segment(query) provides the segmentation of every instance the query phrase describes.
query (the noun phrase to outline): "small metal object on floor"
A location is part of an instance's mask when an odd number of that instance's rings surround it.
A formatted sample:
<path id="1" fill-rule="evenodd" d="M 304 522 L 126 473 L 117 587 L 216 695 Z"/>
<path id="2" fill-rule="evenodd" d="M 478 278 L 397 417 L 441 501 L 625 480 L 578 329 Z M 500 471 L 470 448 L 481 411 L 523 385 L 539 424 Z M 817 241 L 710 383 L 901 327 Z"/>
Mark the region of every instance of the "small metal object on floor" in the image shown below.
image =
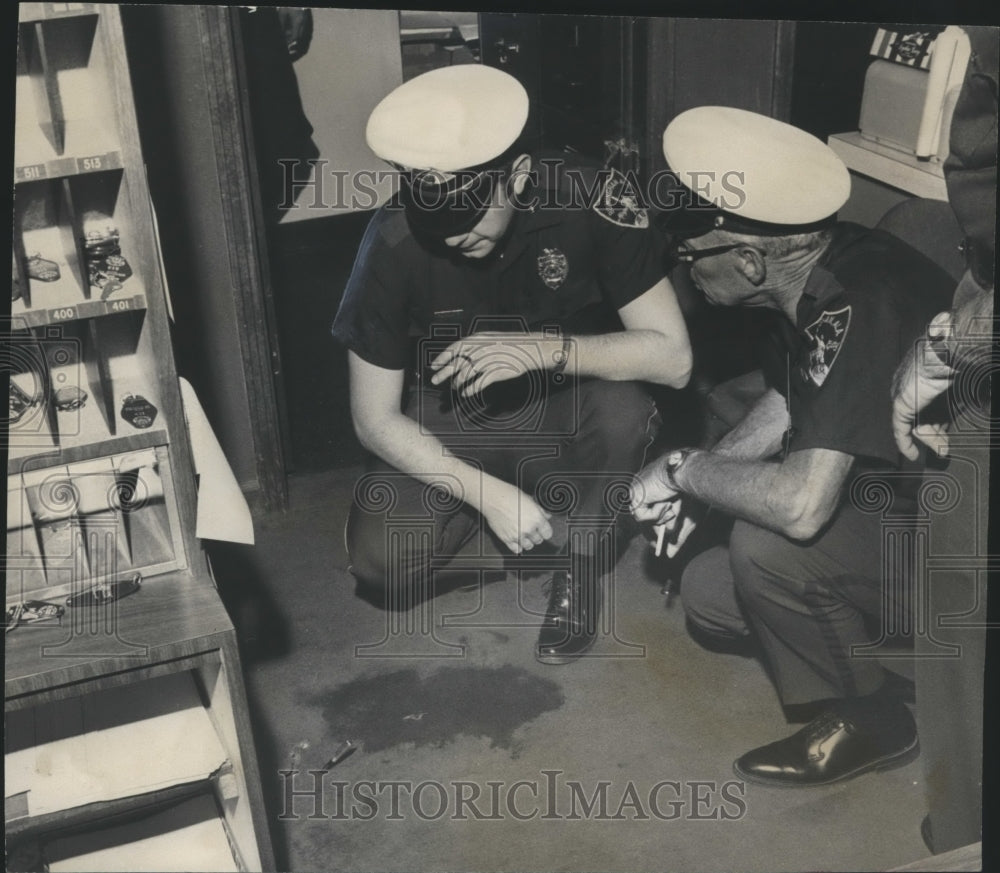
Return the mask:
<path id="1" fill-rule="evenodd" d="M 328 771 L 351 755 L 357 748 L 351 740 L 346 740 L 339 745 L 330 759 L 324 766 L 324 771 Z"/>

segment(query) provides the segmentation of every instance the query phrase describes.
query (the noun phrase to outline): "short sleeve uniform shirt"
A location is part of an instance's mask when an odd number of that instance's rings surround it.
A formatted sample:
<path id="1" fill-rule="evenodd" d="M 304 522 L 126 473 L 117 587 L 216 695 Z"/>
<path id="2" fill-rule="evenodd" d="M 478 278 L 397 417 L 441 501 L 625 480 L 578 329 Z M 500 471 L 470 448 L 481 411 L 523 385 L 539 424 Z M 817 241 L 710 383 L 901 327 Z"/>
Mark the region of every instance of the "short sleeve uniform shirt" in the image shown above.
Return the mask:
<path id="1" fill-rule="evenodd" d="M 368 362 L 387 369 L 406 369 L 414 361 L 413 340 L 435 336 L 454 339 L 478 330 L 535 330 L 557 327 L 567 333 L 596 333 L 621 328 L 615 312 L 651 289 L 665 274 L 661 240 L 620 174 L 583 167 L 553 169 L 543 162 L 535 164 L 539 182 L 526 188 L 506 236 L 488 258 L 476 261 L 444 246 L 436 248 L 415 238 L 402 211 L 391 204 L 378 209 L 366 232 L 333 327 L 334 338 Z"/>
<path id="2" fill-rule="evenodd" d="M 888 233 L 843 223 L 835 228 L 832 242 L 811 273 L 798 305 L 795 331 L 788 329 L 775 347 L 783 350 L 785 360 L 773 360 L 767 372 L 769 383 L 787 397 L 790 416 L 789 451 L 824 448 L 856 456 L 862 468 L 898 468 L 903 460 L 893 439 L 891 423 L 891 385 L 896 368 L 933 315 L 948 307 L 955 281 L 933 262 Z"/>

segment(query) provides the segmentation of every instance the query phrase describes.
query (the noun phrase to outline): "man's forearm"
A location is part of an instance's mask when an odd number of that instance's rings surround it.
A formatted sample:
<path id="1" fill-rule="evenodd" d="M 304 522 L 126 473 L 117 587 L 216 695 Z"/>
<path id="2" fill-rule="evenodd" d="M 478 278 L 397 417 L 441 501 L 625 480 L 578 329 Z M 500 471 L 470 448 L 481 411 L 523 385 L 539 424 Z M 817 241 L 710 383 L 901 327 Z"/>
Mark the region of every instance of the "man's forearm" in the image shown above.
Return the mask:
<path id="1" fill-rule="evenodd" d="M 676 479 L 683 492 L 725 512 L 771 529 L 784 532 L 794 519 L 790 503 L 770 500 L 766 497 L 776 488 L 779 464 L 765 461 L 749 461 L 721 456 L 713 452 L 698 452 L 688 457 Z"/>
<path id="2" fill-rule="evenodd" d="M 437 437 L 421 429 L 418 423 L 403 414 L 389 417 L 377 425 L 360 428 L 358 434 L 363 445 L 382 460 L 404 473 L 422 482 L 439 487 L 478 510 L 482 510 L 483 492 L 485 480 L 494 480 L 492 476 L 451 454 Z"/>
<path id="3" fill-rule="evenodd" d="M 631 329 L 609 334 L 574 336 L 566 371 L 570 373 L 612 381 L 643 381 L 680 388 L 687 384 L 691 370 L 691 358 L 686 336 L 673 338 L 662 332 L 650 329 Z"/>
<path id="4" fill-rule="evenodd" d="M 757 460 L 772 456 L 780 450 L 783 436 L 788 425 L 789 419 L 785 400 L 780 393 L 773 389 L 769 389 L 766 393 L 758 399 L 748 413 L 735 428 L 723 437 L 715 446 L 712 451 L 717 454 L 736 459 Z"/>
<path id="5" fill-rule="evenodd" d="M 765 461 L 751 461 L 721 456 L 713 452 L 696 452 L 690 455 L 674 476 L 681 491 L 730 514 L 795 539 L 807 539 L 815 535 L 831 516 L 838 502 L 842 484 L 851 466 L 852 457 L 839 452 L 820 450 L 795 452 L 781 463 Z"/>

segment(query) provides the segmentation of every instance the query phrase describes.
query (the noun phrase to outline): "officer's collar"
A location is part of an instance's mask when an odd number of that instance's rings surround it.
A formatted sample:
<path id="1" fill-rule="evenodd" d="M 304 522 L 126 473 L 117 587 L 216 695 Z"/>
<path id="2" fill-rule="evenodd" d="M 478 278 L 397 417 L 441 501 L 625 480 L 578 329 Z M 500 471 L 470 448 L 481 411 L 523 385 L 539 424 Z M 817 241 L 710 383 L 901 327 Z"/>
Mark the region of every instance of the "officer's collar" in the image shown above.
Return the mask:
<path id="1" fill-rule="evenodd" d="M 804 287 L 802 297 L 808 299 L 818 306 L 824 304 L 843 290 L 839 282 L 827 266 L 867 231 L 861 226 L 846 222 L 840 222 L 833 227 L 831 238 L 824 250 L 817 260 L 811 271 Z"/>
<path id="2" fill-rule="evenodd" d="M 524 191 L 518 196 L 516 205 L 517 213 L 516 219 L 522 232 L 533 232 L 540 229 L 558 224 L 562 218 L 564 209 L 552 203 L 545 205 L 550 198 L 546 198 L 546 189 L 530 181 Z"/>

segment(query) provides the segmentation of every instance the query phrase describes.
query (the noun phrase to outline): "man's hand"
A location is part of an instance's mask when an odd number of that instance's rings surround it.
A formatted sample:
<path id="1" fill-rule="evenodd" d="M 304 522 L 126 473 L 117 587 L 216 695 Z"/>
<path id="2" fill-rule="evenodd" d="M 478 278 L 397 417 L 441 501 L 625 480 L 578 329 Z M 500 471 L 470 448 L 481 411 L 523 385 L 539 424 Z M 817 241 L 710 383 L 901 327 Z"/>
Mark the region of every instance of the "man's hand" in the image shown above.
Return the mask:
<path id="1" fill-rule="evenodd" d="M 663 524 L 669 532 L 673 529 L 680 515 L 680 494 L 667 481 L 664 474 L 664 465 L 661 459 L 650 463 L 634 476 L 630 489 L 629 509 L 637 521 L 652 521 L 655 525 Z"/>
<path id="2" fill-rule="evenodd" d="M 501 332 L 480 332 L 451 344 L 432 361 L 430 366 L 435 372 L 431 380 L 435 386 L 450 378 L 454 389 L 466 397 L 477 394 L 493 383 L 517 378 L 533 370 L 542 370 L 554 364 L 553 352 L 562 348 L 562 340 L 546 337 L 539 333 L 521 334 Z"/>
<path id="3" fill-rule="evenodd" d="M 657 557 L 664 553 L 668 559 L 674 557 L 684 545 L 699 522 L 690 514 L 680 514 L 678 501 L 678 513 L 670 522 L 653 525 L 656 533 L 656 540 L 654 544 L 654 551 Z M 668 540 L 667 533 L 671 533 Z"/>
<path id="4" fill-rule="evenodd" d="M 945 313 L 935 317 L 928 328 L 928 340 L 920 340 L 900 364 L 894 377 L 892 419 L 893 434 L 900 452 L 910 460 L 917 460 L 919 453 L 914 437 L 943 457 L 948 454 L 948 438 L 945 424 L 916 424 L 918 414 L 951 386 L 953 369 L 942 360 L 933 347 L 934 341 L 945 337 L 949 328 Z"/>
<path id="5" fill-rule="evenodd" d="M 553 531 L 549 521 L 550 514 L 543 509 L 529 496 L 512 484 L 496 481 L 485 488 L 480 509 L 491 529 L 510 551 L 516 554 L 529 550 L 552 537 Z"/>

